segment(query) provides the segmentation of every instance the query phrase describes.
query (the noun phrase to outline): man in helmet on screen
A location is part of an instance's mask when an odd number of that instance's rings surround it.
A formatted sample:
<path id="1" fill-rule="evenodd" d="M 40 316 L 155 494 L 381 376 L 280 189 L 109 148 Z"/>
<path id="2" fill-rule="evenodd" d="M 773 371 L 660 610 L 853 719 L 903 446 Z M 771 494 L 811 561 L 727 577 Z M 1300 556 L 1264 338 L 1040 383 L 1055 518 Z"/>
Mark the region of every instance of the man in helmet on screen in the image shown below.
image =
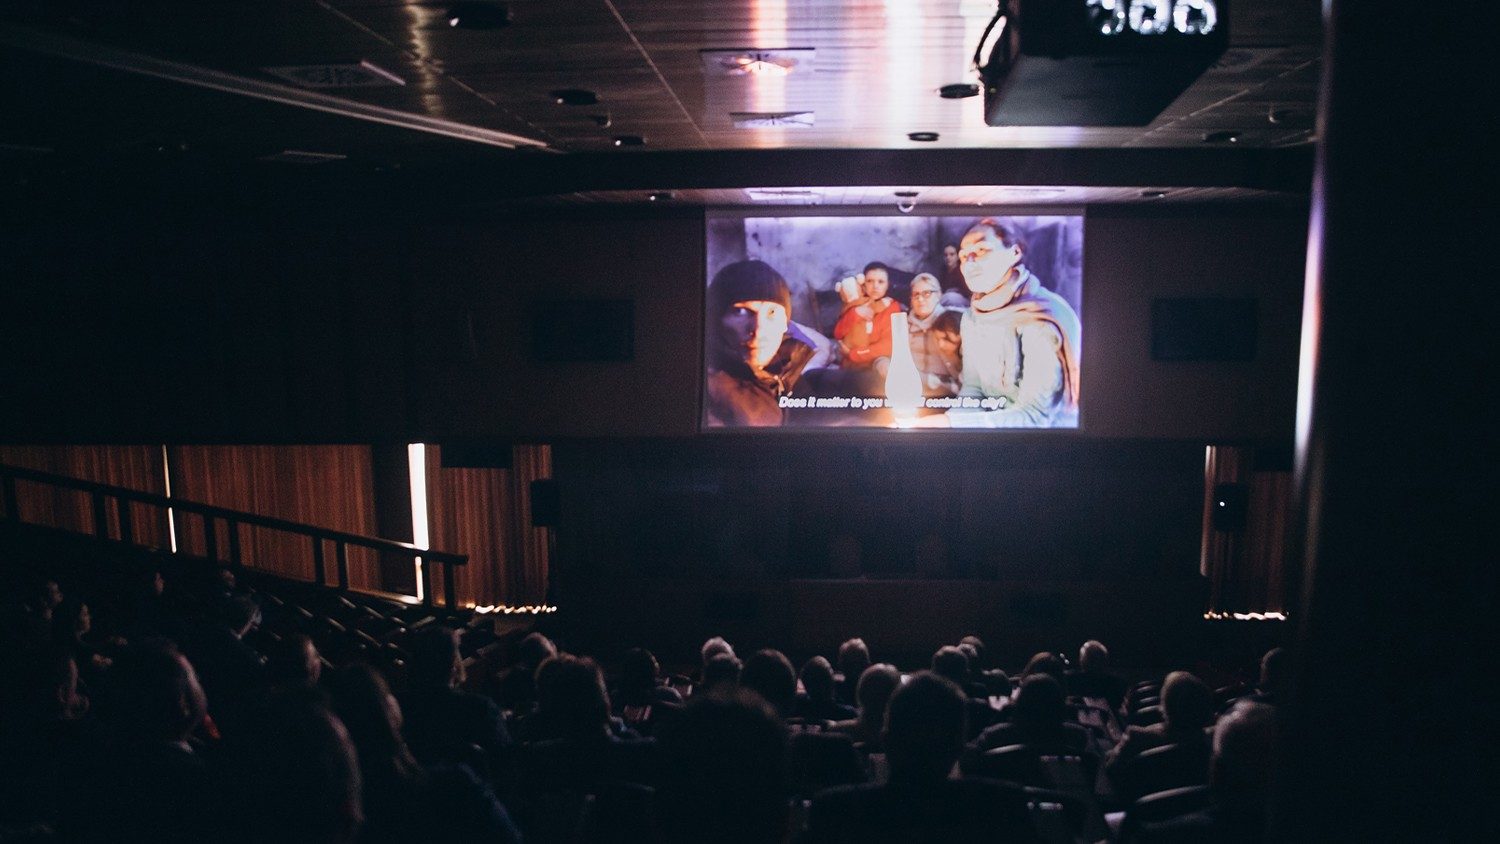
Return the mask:
<path id="1" fill-rule="evenodd" d="M 707 291 L 705 418 L 707 426 L 779 426 L 785 413 L 780 401 L 791 389 L 816 352 L 812 344 L 804 340 L 791 321 L 791 294 L 785 279 L 765 262 L 751 260 L 731 263 L 716 274 Z"/>
<path id="2" fill-rule="evenodd" d="M 1078 415 L 1080 327 L 1075 310 L 1060 296 L 1046 288 L 1024 263 L 1025 246 L 1012 226 L 990 217 L 975 223 L 960 241 L 960 260 L 965 282 L 972 295 L 970 309 L 964 313 L 960 324 L 963 359 L 961 398 L 978 398 L 983 406 L 954 408 L 943 417 L 952 427 L 1000 428 L 1005 427 L 1076 427 Z"/>

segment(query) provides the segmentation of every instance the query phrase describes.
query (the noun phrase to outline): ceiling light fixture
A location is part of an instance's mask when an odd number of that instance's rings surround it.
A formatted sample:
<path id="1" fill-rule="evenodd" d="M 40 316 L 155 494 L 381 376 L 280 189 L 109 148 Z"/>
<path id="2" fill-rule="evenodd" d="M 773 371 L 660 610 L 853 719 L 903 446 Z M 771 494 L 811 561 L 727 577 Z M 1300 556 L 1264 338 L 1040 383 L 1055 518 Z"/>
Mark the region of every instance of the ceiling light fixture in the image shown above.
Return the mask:
<path id="1" fill-rule="evenodd" d="M 557 105 L 581 106 L 598 104 L 598 97 L 596 93 L 587 89 L 573 88 L 557 89 L 549 92 L 549 96 Z"/>
<path id="2" fill-rule="evenodd" d="M 669 191 L 659 191 L 650 193 L 647 198 L 652 202 L 666 202 L 676 200 L 675 192 Z"/>
<path id="3" fill-rule="evenodd" d="M 775 49 L 704 50 L 700 53 L 705 73 L 712 75 L 784 77 L 796 70 L 811 65 L 816 51 L 811 48 Z"/>
<path id="4" fill-rule="evenodd" d="M 636 135 L 616 135 L 613 139 L 613 145 L 616 147 L 641 146 L 645 145 L 645 140 L 642 136 Z"/>
<path id="5" fill-rule="evenodd" d="M 911 213 L 916 208 L 916 197 L 919 195 L 917 191 L 905 190 L 894 192 L 897 199 L 896 207 L 899 212 L 905 214 Z"/>
<path id="6" fill-rule="evenodd" d="M 1203 142 L 1208 143 L 1237 143 L 1241 137 L 1241 132 L 1238 130 L 1225 130 L 1205 134 L 1202 138 Z"/>
<path id="7" fill-rule="evenodd" d="M 1147 199 L 1160 199 L 1167 196 L 1167 191 L 1161 190 L 1155 190 L 1149 189 L 1140 191 L 1140 197 Z"/>
<path id="8" fill-rule="evenodd" d="M 502 3 L 486 2 L 479 0 L 467 0 L 463 2 L 458 2 L 449 7 L 446 17 L 450 27 L 477 30 L 489 30 L 507 27 L 512 21 L 512 12 L 508 5 Z"/>
<path id="9" fill-rule="evenodd" d="M 942 86 L 938 91 L 940 97 L 946 99 L 963 99 L 978 96 L 981 90 L 979 85 L 970 83 L 955 83 Z"/>
<path id="10" fill-rule="evenodd" d="M 908 133 L 908 139 L 915 142 L 933 142 L 938 141 L 940 137 L 939 133 L 930 131 L 919 131 Z"/>

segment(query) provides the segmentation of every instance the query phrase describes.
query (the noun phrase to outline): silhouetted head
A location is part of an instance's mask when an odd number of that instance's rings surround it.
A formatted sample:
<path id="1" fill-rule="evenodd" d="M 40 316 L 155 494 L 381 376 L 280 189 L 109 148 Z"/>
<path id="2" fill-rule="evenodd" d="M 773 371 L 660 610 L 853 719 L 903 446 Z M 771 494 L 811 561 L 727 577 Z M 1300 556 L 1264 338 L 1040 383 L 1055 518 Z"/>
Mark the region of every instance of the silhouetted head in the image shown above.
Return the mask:
<path id="1" fill-rule="evenodd" d="M 722 654 L 735 655 L 733 648 L 723 637 L 715 636 L 705 641 L 700 649 L 700 662 L 705 666 L 716 656 Z"/>
<path id="2" fill-rule="evenodd" d="M 609 729 L 610 704 L 603 677 L 598 665 L 592 659 L 561 655 L 547 662 L 546 683 L 538 682 L 538 710 L 552 719 L 562 734 L 571 737 L 587 738 L 602 734 Z"/>
<path id="3" fill-rule="evenodd" d="M 972 648 L 975 654 L 976 660 L 971 663 L 971 670 L 979 670 L 986 667 L 987 650 L 983 641 L 977 635 L 968 635 L 959 640 L 960 647 L 966 645 Z"/>
<path id="4" fill-rule="evenodd" d="M 1262 693 L 1278 694 L 1283 692 L 1287 684 L 1290 670 L 1290 661 L 1288 653 L 1284 648 L 1277 647 L 1272 649 L 1265 654 L 1261 660 L 1258 687 Z"/>
<path id="5" fill-rule="evenodd" d="M 796 673 L 787 657 L 778 650 L 764 649 L 752 655 L 745 663 L 741 672 L 740 683 L 742 687 L 756 692 L 784 716 L 789 715 L 796 696 Z"/>
<path id="6" fill-rule="evenodd" d="M 815 656 L 805 663 L 800 673 L 801 683 L 809 699 L 821 703 L 833 702 L 835 690 L 833 669 L 827 659 L 821 656 Z"/>
<path id="7" fill-rule="evenodd" d="M 742 667 L 740 660 L 731 653 L 719 653 L 711 658 L 703 668 L 702 676 L 701 691 L 710 692 L 717 690 L 736 688 L 739 684 Z"/>
<path id="8" fill-rule="evenodd" d="M 758 695 L 744 690 L 694 696 L 678 717 L 665 725 L 659 740 L 663 771 L 657 794 L 657 818 L 664 840 L 672 842 L 728 841 L 738 844 L 782 842 L 787 832 L 787 733 L 776 712 Z"/>
<path id="9" fill-rule="evenodd" d="M 955 683 L 962 689 L 969 682 L 970 672 L 969 658 L 960 648 L 953 646 L 943 646 L 935 652 L 931 660 L 931 671 Z"/>
<path id="10" fill-rule="evenodd" d="M 355 749 L 342 721 L 306 694 L 284 693 L 274 695 L 254 711 L 242 737 L 230 746 L 235 773 L 235 797 L 244 801 L 236 820 L 249 834 L 247 840 L 317 842 L 324 844 L 345 844 L 355 840 L 363 821 L 362 781 Z"/>
<path id="11" fill-rule="evenodd" d="M 137 643 L 124 650 L 115 661 L 110 673 L 115 692 L 112 699 L 117 728 L 125 735 L 139 741 L 185 741 L 203 721 L 207 707 L 206 698 L 193 666 L 168 640 L 155 639 Z"/>
<path id="12" fill-rule="evenodd" d="M 1081 671 L 1092 673 L 1101 673 L 1107 671 L 1109 667 L 1109 651 L 1102 643 L 1096 640 L 1089 640 L 1080 647 L 1079 656 L 1079 667 Z"/>
<path id="13" fill-rule="evenodd" d="M 318 684 L 322 671 L 322 662 L 320 654 L 309 636 L 299 633 L 293 633 L 286 636 L 272 646 L 268 655 L 267 670 L 268 679 L 274 686 L 310 688 Z"/>
<path id="14" fill-rule="evenodd" d="M 837 654 L 837 671 L 850 681 L 857 680 L 871 664 L 871 657 L 869 649 L 863 639 L 855 637 L 847 640 L 840 645 Z"/>
<path id="15" fill-rule="evenodd" d="M 259 625 L 261 618 L 261 611 L 257 601 L 247 596 L 234 596 L 225 599 L 219 606 L 222 619 L 236 637 L 241 637 Z"/>
<path id="16" fill-rule="evenodd" d="M 400 707 L 382 675 L 370 666 L 356 663 L 332 675 L 330 685 L 334 710 L 344 724 L 358 752 L 361 770 L 367 783 L 401 781 L 417 776 L 420 771 L 401 734 L 402 718 Z"/>
<path id="17" fill-rule="evenodd" d="M 551 639 L 539 632 L 533 632 L 524 637 L 518 646 L 518 662 L 534 671 L 542 662 L 558 653 L 558 649 Z"/>
<path id="18" fill-rule="evenodd" d="M 410 637 L 410 658 L 407 677 L 414 688 L 455 688 L 464 682 L 465 673 L 459 645 L 458 632 L 451 628 L 435 625 L 414 632 Z"/>
<path id="19" fill-rule="evenodd" d="M 892 665 L 882 663 L 870 666 L 860 676 L 856 689 L 856 697 L 859 709 L 860 719 L 866 723 L 883 725 L 887 706 L 891 696 L 900 685 L 900 672 Z"/>
<path id="20" fill-rule="evenodd" d="M 1219 800 L 1229 805 L 1252 811 L 1264 806 L 1269 796 L 1276 770 L 1275 756 L 1278 728 L 1274 706 L 1240 700 L 1220 719 L 1215 727 L 1211 768 L 1211 784 Z"/>
<path id="21" fill-rule="evenodd" d="M 1201 730 L 1214 722 L 1215 705 L 1213 692 L 1205 683 L 1189 672 L 1177 671 L 1168 675 L 1163 685 L 1161 699 L 1163 719 L 1168 727 L 1175 730 Z"/>
<path id="22" fill-rule="evenodd" d="M 967 728 L 967 701 L 961 689 L 950 680 L 930 672 L 920 672 L 895 691 L 889 702 L 884 733 L 884 745 L 891 770 L 891 781 L 932 782 L 947 778 L 963 747 Z"/>
<path id="23" fill-rule="evenodd" d="M 1066 696 L 1061 682 L 1050 674 L 1038 673 L 1023 678 L 1013 705 L 1013 719 L 1015 723 L 1035 727 L 1049 727 L 1061 724 L 1066 715 Z"/>
<path id="24" fill-rule="evenodd" d="M 647 693 L 657 687 L 660 669 L 658 661 L 650 651 L 643 648 L 633 648 L 625 652 L 619 664 L 619 688 L 622 694 L 633 695 Z"/>
<path id="25" fill-rule="evenodd" d="M 1060 681 L 1064 679 L 1066 667 L 1063 661 L 1055 654 L 1048 652 L 1038 652 L 1029 660 L 1022 673 L 1022 680 L 1034 674 L 1040 673 L 1049 675 Z"/>

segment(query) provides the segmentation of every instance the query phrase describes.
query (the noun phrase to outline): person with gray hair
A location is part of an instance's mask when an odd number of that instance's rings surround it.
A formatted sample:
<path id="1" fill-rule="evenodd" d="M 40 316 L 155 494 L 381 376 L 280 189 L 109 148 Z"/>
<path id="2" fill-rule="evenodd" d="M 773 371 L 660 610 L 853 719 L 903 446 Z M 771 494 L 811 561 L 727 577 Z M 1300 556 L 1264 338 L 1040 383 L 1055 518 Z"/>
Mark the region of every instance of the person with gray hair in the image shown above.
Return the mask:
<path id="1" fill-rule="evenodd" d="M 1110 653 L 1102 643 L 1096 640 L 1089 640 L 1081 646 L 1078 659 L 1078 669 L 1066 671 L 1065 680 L 1069 695 L 1082 698 L 1103 699 L 1111 710 L 1118 711 L 1126 696 L 1127 684 L 1123 678 L 1110 671 Z"/>
<path id="2" fill-rule="evenodd" d="M 1258 842 L 1265 840 L 1266 812 L 1276 773 L 1275 749 L 1277 742 L 1278 726 L 1275 707 L 1250 701 L 1239 701 L 1218 721 L 1213 734 L 1210 779 L 1212 803 L 1207 809 L 1157 823 L 1144 825 L 1134 840 L 1156 844 L 1193 841 Z"/>
<path id="3" fill-rule="evenodd" d="M 924 397 L 955 397 L 961 386 L 962 361 L 960 327 L 960 311 L 950 309 L 941 303 L 942 290 L 938 279 L 930 273 L 921 273 L 911 281 L 910 304 L 911 312 L 907 322 L 912 358 L 921 377 Z"/>

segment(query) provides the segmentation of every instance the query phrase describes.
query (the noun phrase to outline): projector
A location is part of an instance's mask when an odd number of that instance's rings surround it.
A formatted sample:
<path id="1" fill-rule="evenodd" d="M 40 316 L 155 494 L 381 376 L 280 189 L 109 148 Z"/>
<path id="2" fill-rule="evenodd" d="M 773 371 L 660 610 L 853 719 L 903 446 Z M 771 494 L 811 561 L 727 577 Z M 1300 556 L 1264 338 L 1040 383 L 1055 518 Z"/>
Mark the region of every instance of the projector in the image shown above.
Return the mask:
<path id="1" fill-rule="evenodd" d="M 1146 126 L 1224 53 L 1228 43 L 1228 0 L 1002 0 L 983 42 L 998 28 L 999 35 L 980 71 L 985 99 L 986 123 L 991 126 Z"/>

